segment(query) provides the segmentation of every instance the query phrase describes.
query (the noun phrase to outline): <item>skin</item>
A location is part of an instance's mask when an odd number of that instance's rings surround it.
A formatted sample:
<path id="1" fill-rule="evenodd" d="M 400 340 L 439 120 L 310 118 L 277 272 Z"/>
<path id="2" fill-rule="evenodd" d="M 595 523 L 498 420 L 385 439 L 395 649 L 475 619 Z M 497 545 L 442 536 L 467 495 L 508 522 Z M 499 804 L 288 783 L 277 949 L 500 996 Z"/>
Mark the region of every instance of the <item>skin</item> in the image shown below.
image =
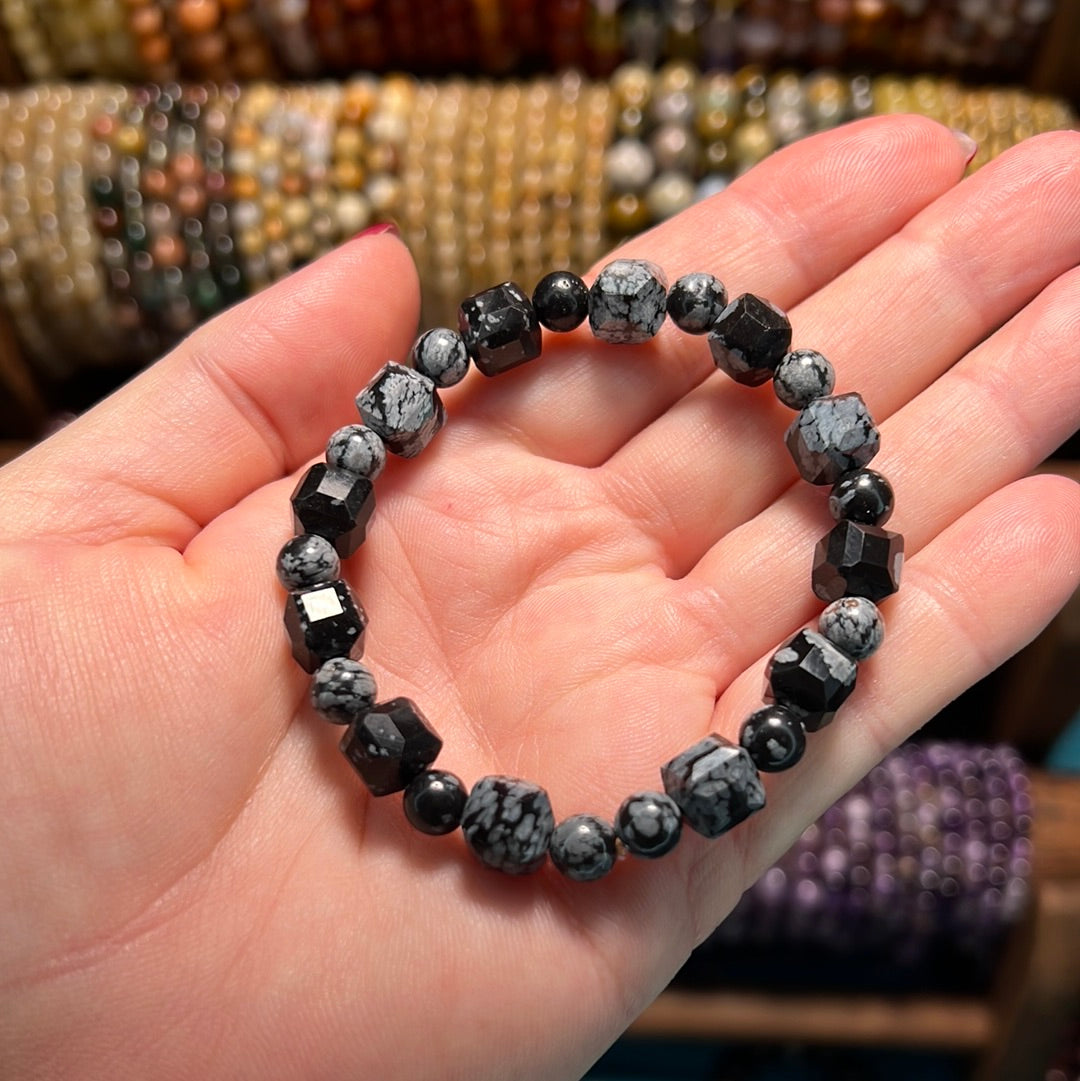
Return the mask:
<path id="1" fill-rule="evenodd" d="M 836 365 L 839 393 L 859 389 L 883 431 L 876 467 L 892 480 L 908 554 L 901 593 L 883 603 L 887 636 L 834 725 L 816 735 L 797 770 L 767 778 L 768 808 L 716 843 L 691 835 L 664 861 L 627 861 L 600 884 L 568 884 L 552 868 L 515 880 L 481 869 L 456 836 L 429 839 L 408 827 L 396 797 L 372 800 L 335 747 L 338 734 L 314 714 L 279 625 L 284 597 L 271 568 L 291 530 L 288 495 L 333 428 L 355 420 L 351 397 L 387 359 L 406 356 L 419 302 L 409 255 L 393 234 L 360 238 L 205 327 L 112 398 L 0 472 L 0 595 L 7 627 L 0 705 L 0 1075 L 20 1078 L 575 1079 L 664 985 L 693 947 L 812 819 L 941 706 L 1032 638 L 1075 589 L 1080 565 L 1080 496 L 1070 481 L 1026 474 L 1076 429 L 1080 408 L 1080 135 L 1062 132 L 1028 141 L 962 182 L 966 152 L 944 127 L 912 117 L 868 120 L 800 143 L 774 156 L 727 191 L 619 250 L 679 273 L 709 269 L 735 294 L 754 290 L 790 311 L 797 345 L 821 350 Z M 376 484 L 379 506 L 366 544 L 346 571 L 370 618 L 367 659 L 385 697 L 414 697 L 446 740 L 439 764 L 471 782 L 490 772 L 524 776 L 549 789 L 558 819 L 582 810 L 611 815 L 626 793 L 658 784 L 657 766 L 711 730 L 732 736 L 759 702 L 763 665 L 778 643 L 821 610 L 807 586 L 811 549 L 830 526 L 825 491 L 799 482 L 781 439 L 792 414 L 768 390 L 738 387 L 713 369 L 705 343 L 668 326 L 646 347 L 600 347 L 585 329 L 548 341 L 543 359 L 492 381 L 475 374 L 444 395 L 451 421 L 417 462 L 393 461 Z"/>

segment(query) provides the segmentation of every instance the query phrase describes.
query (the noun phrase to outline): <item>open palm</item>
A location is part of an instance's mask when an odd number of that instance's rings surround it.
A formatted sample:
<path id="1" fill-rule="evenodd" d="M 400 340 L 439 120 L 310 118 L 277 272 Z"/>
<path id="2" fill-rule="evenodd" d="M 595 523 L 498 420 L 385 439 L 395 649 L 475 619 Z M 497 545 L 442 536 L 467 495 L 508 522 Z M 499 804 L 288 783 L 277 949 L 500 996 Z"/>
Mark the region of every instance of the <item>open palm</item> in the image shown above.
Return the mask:
<path id="1" fill-rule="evenodd" d="M 292 530 L 288 500 L 297 472 L 354 413 L 351 398 L 384 362 L 407 354 L 419 299 L 407 252 L 391 235 L 361 238 L 206 327 L 101 406 L 0 473 L 0 577 L 6 635 L 0 715 L 0 1075 L 24 1078 L 573 1079 L 665 984 L 687 953 L 817 813 L 940 706 L 1027 641 L 1068 597 L 1080 566 L 1080 496 L 1059 477 L 1021 478 L 1076 427 L 1079 403 L 1080 136 L 1066 132 L 1030 141 L 959 185 L 965 154 L 946 129 L 914 117 L 861 122 L 782 151 L 722 194 L 626 247 L 677 275 L 703 269 L 789 309 L 797 346 L 820 349 L 835 363 L 839 391 L 860 390 L 883 431 L 878 467 L 892 480 L 908 555 L 902 592 L 884 605 L 888 635 L 835 724 L 816 735 L 798 769 L 767 780 L 768 808 L 718 843 L 691 835 L 664 861 L 629 861 L 597 885 L 569 884 L 552 869 L 518 880 L 483 870 L 456 835 L 430 839 L 407 826 L 398 797 L 370 798 L 307 701 L 307 679 L 289 658 L 272 562 Z M 715 372 L 704 343 L 667 326 L 647 347 L 600 347 L 585 330 L 545 341 L 545 356 L 492 382 L 475 375 L 444 395 L 450 422 L 416 462 L 393 461 L 376 484 L 378 506 L 367 542 L 345 570 L 370 617 L 367 656 L 383 697 L 414 698 L 446 741 L 438 763 L 470 783 L 491 772 L 522 776 L 548 789 L 558 818 L 583 810 L 609 817 L 627 793 L 658 786 L 657 766 L 711 730 L 733 736 L 760 698 L 764 659 L 820 607 L 808 589 L 811 548 L 831 524 L 821 491 L 799 482 L 781 437 L 792 415 L 765 389 L 747 391 Z"/>

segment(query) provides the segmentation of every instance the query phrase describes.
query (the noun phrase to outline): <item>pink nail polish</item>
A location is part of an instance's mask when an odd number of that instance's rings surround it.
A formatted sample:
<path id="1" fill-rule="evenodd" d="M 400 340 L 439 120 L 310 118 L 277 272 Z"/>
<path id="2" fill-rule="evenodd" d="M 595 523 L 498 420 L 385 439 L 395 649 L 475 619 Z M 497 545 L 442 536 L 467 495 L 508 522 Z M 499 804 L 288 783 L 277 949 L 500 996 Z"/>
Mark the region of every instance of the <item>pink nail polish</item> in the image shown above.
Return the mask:
<path id="1" fill-rule="evenodd" d="M 354 240 L 365 237 L 370 237 L 385 234 L 391 234 L 400 238 L 401 234 L 397 225 L 393 222 L 382 222 L 368 227 L 354 235 L 351 239 Z"/>

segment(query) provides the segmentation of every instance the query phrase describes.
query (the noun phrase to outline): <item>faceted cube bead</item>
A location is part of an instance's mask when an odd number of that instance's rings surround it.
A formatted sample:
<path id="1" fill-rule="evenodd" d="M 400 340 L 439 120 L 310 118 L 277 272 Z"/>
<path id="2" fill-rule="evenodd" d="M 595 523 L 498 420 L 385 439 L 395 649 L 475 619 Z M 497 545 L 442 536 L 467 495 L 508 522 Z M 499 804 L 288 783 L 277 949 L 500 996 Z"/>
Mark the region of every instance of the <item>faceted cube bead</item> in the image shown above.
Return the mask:
<path id="1" fill-rule="evenodd" d="M 635 793 L 625 799 L 616 814 L 615 825 L 617 836 L 633 855 L 648 859 L 659 858 L 674 848 L 680 838 L 682 821 L 679 807 L 667 794 L 646 791 Z"/>
<path id="2" fill-rule="evenodd" d="M 666 315 L 667 279 L 660 267 L 644 260 L 619 259 L 605 266 L 598 275 L 589 291 L 589 321 L 592 332 L 598 339 L 615 344 L 632 344 L 647 341 L 659 331 Z"/>
<path id="3" fill-rule="evenodd" d="M 363 653 L 367 617 L 363 609 L 353 598 L 346 582 L 338 580 L 293 594 L 286 601 L 285 625 L 291 643 L 293 656 L 305 671 L 312 673 L 326 661 L 336 657 L 360 657 Z"/>
<path id="4" fill-rule="evenodd" d="M 560 872 L 573 881 L 594 881 L 606 875 L 614 867 L 616 856 L 615 833 L 611 825 L 592 815 L 580 814 L 567 818 L 555 828 L 550 843 L 550 853 L 553 863 Z"/>
<path id="5" fill-rule="evenodd" d="M 836 712 L 856 687 L 857 667 L 855 662 L 820 635 L 803 629 L 773 653 L 766 670 L 765 701 L 779 703 L 801 720 L 805 730 L 815 731 L 830 723 Z"/>
<path id="6" fill-rule="evenodd" d="M 706 333 L 712 328 L 727 304 L 727 295 L 724 285 L 711 274 L 699 272 L 685 275 L 677 280 L 668 294 L 666 303 L 668 315 L 679 329 L 687 333 L 698 335 Z"/>
<path id="7" fill-rule="evenodd" d="M 465 342 L 458 333 L 448 328 L 429 329 L 416 340 L 411 352 L 411 359 L 414 369 L 432 380 L 437 387 L 445 388 L 455 385 L 463 379 L 468 371 L 469 357 Z"/>
<path id="8" fill-rule="evenodd" d="M 897 591 L 900 581 L 904 549 L 903 535 L 874 526 L 842 520 L 815 547 L 812 575 L 812 591 L 822 600 L 830 602 L 845 596 L 861 596 L 877 602 Z"/>
<path id="9" fill-rule="evenodd" d="M 302 534 L 293 538 L 285 544 L 279 553 L 276 566 L 278 577 L 284 587 L 290 591 L 302 590 L 332 581 L 340 574 L 340 558 L 332 543 L 323 536 L 312 534 Z"/>
<path id="10" fill-rule="evenodd" d="M 834 485 L 844 473 L 863 467 L 877 454 L 880 444 L 880 436 L 860 395 L 854 393 L 815 399 L 802 409 L 785 434 L 785 442 L 802 477 L 810 483 L 820 485 Z"/>
<path id="11" fill-rule="evenodd" d="M 743 294 L 727 305 L 714 323 L 708 337 L 709 348 L 716 366 L 741 385 L 757 386 L 770 379 L 790 347 L 792 334 L 790 323 L 785 314 L 769 301 L 752 294 Z"/>
<path id="12" fill-rule="evenodd" d="M 328 440 L 325 456 L 328 465 L 373 480 L 379 475 L 385 466 L 386 458 L 386 447 L 380 436 L 373 430 L 363 425 L 347 425 L 335 431 Z"/>
<path id="13" fill-rule="evenodd" d="M 291 499 L 296 532 L 317 534 L 329 540 L 342 558 L 348 557 L 362 544 L 366 536 L 366 527 L 374 511 L 375 502 L 372 482 L 366 477 L 331 467 L 323 463 L 316 463 L 310 467 L 293 492 Z"/>
<path id="14" fill-rule="evenodd" d="M 554 819 L 548 795 L 542 788 L 531 783 L 504 776 L 487 776 L 478 781 L 469 794 L 462 817 L 463 835 L 471 850 L 486 866 L 511 874 L 525 874 L 538 870 L 545 860 L 554 828 Z"/>
<path id="15" fill-rule="evenodd" d="M 716 734 L 711 734 L 674 758 L 662 767 L 661 774 L 665 790 L 679 807 L 687 824 L 705 837 L 716 838 L 765 806 L 765 793 L 756 769 L 747 751 Z"/>
<path id="16" fill-rule="evenodd" d="M 377 433 L 390 451 L 404 458 L 416 457 L 426 446 L 445 423 L 445 411 L 432 381 L 417 371 L 389 361 L 375 377 L 357 396 L 356 403 L 365 425 Z"/>
<path id="17" fill-rule="evenodd" d="M 531 301 L 515 282 L 507 281 L 464 299 L 459 308 L 459 330 L 469 354 L 483 375 L 494 376 L 541 356 L 541 327 Z"/>
<path id="18" fill-rule="evenodd" d="M 418 831 L 430 835 L 443 835 L 453 831 L 460 824 L 467 796 L 466 788 L 457 776 L 447 771 L 434 770 L 423 772 L 412 779 L 404 791 L 403 804 L 407 819 Z"/>
<path id="19" fill-rule="evenodd" d="M 327 661 L 315 672 L 311 690 L 312 704 L 322 716 L 334 723 L 348 724 L 373 707 L 377 692 L 373 675 L 365 666 L 347 657 L 336 657 Z"/>
<path id="20" fill-rule="evenodd" d="M 802 349 L 790 352 L 782 359 L 773 376 L 774 390 L 778 399 L 790 408 L 798 410 L 805 408 L 814 399 L 831 394 L 834 387 L 835 377 L 833 367 L 824 356 L 814 350 Z"/>
<path id="21" fill-rule="evenodd" d="M 746 749 L 757 768 L 767 772 L 778 772 L 791 768 L 802 758 L 806 745 L 805 729 L 800 720 L 788 709 L 779 705 L 772 705 L 753 713 L 744 723 L 740 731 L 740 745 Z"/>
<path id="22" fill-rule="evenodd" d="M 569 271 L 559 270 L 550 273 L 540 280 L 534 290 L 532 302 L 540 322 L 544 327 L 555 332 L 568 332 L 579 326 L 587 318 L 589 307 L 589 295 L 587 286 L 579 276 Z"/>
<path id="23" fill-rule="evenodd" d="M 872 655 L 880 646 L 884 637 L 884 622 L 875 604 L 867 598 L 859 596 L 848 596 L 835 601 L 826 607 L 819 618 L 819 631 L 839 649 L 855 660 L 862 660 Z"/>
<path id="24" fill-rule="evenodd" d="M 414 703 L 406 698 L 396 698 L 378 705 L 357 719 L 350 725 L 341 741 L 340 748 L 374 796 L 381 796 L 402 790 L 434 761 L 442 747 L 442 741 Z"/>
<path id="25" fill-rule="evenodd" d="M 894 506 L 894 495 L 891 485 L 884 476 L 872 469 L 860 469 L 842 476 L 833 487 L 828 502 L 830 512 L 836 520 L 848 520 L 883 527 L 891 516 Z"/>

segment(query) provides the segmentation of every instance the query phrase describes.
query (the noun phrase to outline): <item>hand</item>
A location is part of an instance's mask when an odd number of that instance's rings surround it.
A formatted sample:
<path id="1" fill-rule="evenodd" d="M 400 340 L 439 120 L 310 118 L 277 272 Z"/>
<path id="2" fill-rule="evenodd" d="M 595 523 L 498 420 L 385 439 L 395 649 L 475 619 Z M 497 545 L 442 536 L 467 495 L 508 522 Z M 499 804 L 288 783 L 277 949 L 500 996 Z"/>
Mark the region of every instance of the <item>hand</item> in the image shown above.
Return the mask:
<path id="1" fill-rule="evenodd" d="M 7 635 L 1 670 L 0 1075 L 21 1078 L 574 1079 L 662 987 L 691 949 L 816 815 L 941 706 L 1028 641 L 1070 595 L 1080 567 L 1080 495 L 1056 476 L 1022 477 L 1076 428 L 1079 406 L 1080 135 L 1063 132 L 1028 141 L 961 183 L 966 154 L 946 129 L 914 117 L 861 122 L 783 150 L 723 193 L 624 247 L 677 275 L 703 269 L 790 310 L 796 346 L 818 348 L 835 363 L 838 391 L 859 390 L 883 432 L 877 467 L 892 481 L 908 555 L 901 593 L 883 604 L 887 639 L 833 725 L 817 734 L 796 770 L 767 778 L 768 808 L 717 842 L 688 834 L 667 859 L 626 862 L 596 885 L 569 884 L 552 869 L 518 880 L 482 869 L 456 835 L 437 840 L 411 830 L 396 798 L 370 799 L 308 703 L 308 679 L 289 658 L 273 561 L 291 531 L 289 497 L 297 475 L 337 426 L 357 420 L 351 398 L 386 360 L 408 354 L 419 299 L 406 249 L 391 235 L 361 238 L 205 327 L 108 401 L 0 472 L 0 576 Z M 820 609 L 808 586 L 812 546 L 831 524 L 821 492 L 798 480 L 781 436 L 792 415 L 766 387 L 748 391 L 714 371 L 705 342 L 668 326 L 646 347 L 600 347 L 586 330 L 547 339 L 543 358 L 490 382 L 477 374 L 444 395 L 450 423 L 416 462 L 393 461 L 376 484 L 376 519 L 347 573 L 370 617 L 367 658 L 384 697 L 412 696 L 446 741 L 439 763 L 467 781 L 506 772 L 544 785 L 559 817 L 586 810 L 610 817 L 625 794 L 658 784 L 658 765 L 712 730 L 731 736 L 760 701 L 762 669 L 773 648 Z"/>

